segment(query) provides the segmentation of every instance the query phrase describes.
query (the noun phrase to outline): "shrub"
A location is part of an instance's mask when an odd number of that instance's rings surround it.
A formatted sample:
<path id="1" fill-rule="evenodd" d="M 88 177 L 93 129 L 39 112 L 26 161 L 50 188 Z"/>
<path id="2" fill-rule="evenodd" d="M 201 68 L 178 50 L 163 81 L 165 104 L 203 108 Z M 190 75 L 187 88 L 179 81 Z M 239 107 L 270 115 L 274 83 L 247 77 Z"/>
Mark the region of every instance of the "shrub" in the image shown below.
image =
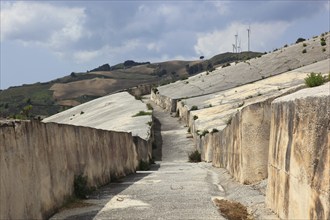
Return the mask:
<path id="1" fill-rule="evenodd" d="M 201 162 L 201 154 L 196 150 L 194 151 L 190 153 L 189 152 L 188 159 L 189 157 L 189 162 L 195 162 L 193 163 Z"/>
<path id="2" fill-rule="evenodd" d="M 149 103 L 146 104 L 148 110 L 153 110 L 153 108 L 151 104 Z"/>
<path id="3" fill-rule="evenodd" d="M 299 43 L 305 41 L 307 39 L 302 38 L 298 38 L 296 41 L 296 43 Z"/>
<path id="4" fill-rule="evenodd" d="M 151 112 L 139 111 L 140 112 L 132 116 L 133 117 L 143 116 L 148 115 L 152 115 L 152 113 Z"/>
<path id="5" fill-rule="evenodd" d="M 320 41 L 321 45 L 321 46 L 325 46 L 326 44 L 326 42 L 324 38 L 321 38 L 321 43 Z"/>
<path id="6" fill-rule="evenodd" d="M 326 81 L 326 79 L 320 74 L 322 73 L 318 73 L 318 74 L 311 72 L 313 73 L 308 74 L 306 78 L 305 79 L 305 84 L 309 87 L 313 87 L 321 85 L 325 83 Z"/>
<path id="7" fill-rule="evenodd" d="M 232 65 L 229 63 L 227 63 L 223 65 L 222 64 L 222 68 L 224 68 Z"/>
<path id="8" fill-rule="evenodd" d="M 288 47 L 287 43 L 286 45 L 285 43 L 284 47 Z"/>
<path id="9" fill-rule="evenodd" d="M 326 48 L 322 48 L 322 51 L 325 52 L 326 50 Z"/>
<path id="10" fill-rule="evenodd" d="M 215 128 L 213 128 L 211 132 L 211 133 L 215 133 L 220 131 L 219 130 Z"/>
<path id="11" fill-rule="evenodd" d="M 302 53 L 307 53 L 307 51 L 308 50 L 304 49 L 303 48 Z"/>
<path id="12" fill-rule="evenodd" d="M 200 135 L 201 137 L 204 136 L 210 132 L 208 130 L 204 130 Z"/>
<path id="13" fill-rule="evenodd" d="M 188 134 L 189 133 L 191 132 L 191 128 L 189 127 L 187 130 Z"/>
<path id="14" fill-rule="evenodd" d="M 193 120 L 197 120 L 198 118 L 197 114 L 196 116 L 195 114 L 193 117 Z"/>
<path id="15" fill-rule="evenodd" d="M 306 47 L 308 45 L 305 43 L 303 43 L 303 47 Z"/>
<path id="16" fill-rule="evenodd" d="M 191 111 L 198 110 L 198 107 L 194 105 L 193 105 L 190 110 Z"/>
<path id="17" fill-rule="evenodd" d="M 139 168 L 137 168 L 141 171 L 146 171 L 150 169 L 150 163 L 142 160 L 140 160 L 139 164 Z"/>
<path id="18" fill-rule="evenodd" d="M 81 174 L 79 175 L 74 177 L 74 193 L 77 198 L 84 199 L 88 196 L 87 195 L 91 193 L 91 191 L 87 186 L 87 177 Z"/>

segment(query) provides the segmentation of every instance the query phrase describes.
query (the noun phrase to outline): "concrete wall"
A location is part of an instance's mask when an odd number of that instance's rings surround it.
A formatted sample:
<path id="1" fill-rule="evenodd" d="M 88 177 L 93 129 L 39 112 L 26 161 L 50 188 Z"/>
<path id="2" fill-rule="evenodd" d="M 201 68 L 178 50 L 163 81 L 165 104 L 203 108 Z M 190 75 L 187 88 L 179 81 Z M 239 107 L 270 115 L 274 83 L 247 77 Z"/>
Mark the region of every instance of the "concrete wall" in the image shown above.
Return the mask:
<path id="1" fill-rule="evenodd" d="M 226 168 L 237 181 L 247 184 L 254 183 L 267 178 L 268 147 L 269 143 L 270 117 L 270 100 L 253 104 L 246 107 L 232 116 L 231 122 L 222 130 L 213 134 L 209 134 L 207 135 L 206 139 L 209 138 L 206 150 L 203 150 L 208 153 L 207 157 L 211 157 L 208 152 L 212 151 L 213 155 L 212 164 L 217 167 L 221 167 Z M 208 137 L 209 135 L 213 135 L 214 137 Z M 212 145 L 214 149 L 211 151 Z"/>
<path id="2" fill-rule="evenodd" d="M 43 123 L 35 121 L 23 122 L 1 124 L 0 131 L 0 219 L 46 219 L 59 208 L 73 193 L 74 176 L 82 174 L 88 177 L 88 185 L 96 187 L 107 183 L 113 178 L 135 172 L 138 165 L 139 159 L 146 159 L 149 155 L 145 155 L 152 146 L 145 146 L 148 142 L 134 136 L 135 141 L 130 133 L 108 131 L 84 127 L 51 123 Z"/>
<path id="3" fill-rule="evenodd" d="M 151 84 L 146 84 L 142 85 L 139 85 L 135 87 L 127 89 L 128 92 L 135 97 L 139 98 L 140 97 L 144 95 L 147 95 L 151 93 L 151 88 L 154 86 Z"/>
<path id="4" fill-rule="evenodd" d="M 302 90 L 294 94 L 277 99 L 272 104 L 269 159 L 268 173 L 268 186 L 266 196 L 267 205 L 283 219 L 330 219 L 330 196 L 329 192 L 330 188 L 329 168 L 330 160 L 329 150 L 330 146 L 330 82 L 326 85 L 310 89 Z"/>
<path id="5" fill-rule="evenodd" d="M 156 103 L 156 104 L 164 109 L 168 110 L 166 111 L 174 112 L 176 111 L 176 107 L 177 101 L 176 99 L 172 99 L 166 96 L 162 95 L 160 95 L 158 91 L 153 91 L 152 89 L 151 94 L 151 100 Z"/>

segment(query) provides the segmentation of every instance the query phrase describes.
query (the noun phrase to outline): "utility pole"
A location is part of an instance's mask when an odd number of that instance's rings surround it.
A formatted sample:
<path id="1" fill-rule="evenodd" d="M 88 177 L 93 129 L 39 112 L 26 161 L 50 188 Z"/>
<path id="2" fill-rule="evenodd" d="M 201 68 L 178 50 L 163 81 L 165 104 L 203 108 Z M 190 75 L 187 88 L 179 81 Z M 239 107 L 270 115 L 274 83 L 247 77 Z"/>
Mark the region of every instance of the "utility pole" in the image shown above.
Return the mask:
<path id="1" fill-rule="evenodd" d="M 237 52 L 237 43 L 238 33 L 236 33 L 235 38 L 235 44 L 236 54 Z"/>
<path id="2" fill-rule="evenodd" d="M 250 28 L 250 24 L 248 30 L 247 28 L 248 34 L 248 53 L 250 50 L 250 33 L 251 29 Z"/>

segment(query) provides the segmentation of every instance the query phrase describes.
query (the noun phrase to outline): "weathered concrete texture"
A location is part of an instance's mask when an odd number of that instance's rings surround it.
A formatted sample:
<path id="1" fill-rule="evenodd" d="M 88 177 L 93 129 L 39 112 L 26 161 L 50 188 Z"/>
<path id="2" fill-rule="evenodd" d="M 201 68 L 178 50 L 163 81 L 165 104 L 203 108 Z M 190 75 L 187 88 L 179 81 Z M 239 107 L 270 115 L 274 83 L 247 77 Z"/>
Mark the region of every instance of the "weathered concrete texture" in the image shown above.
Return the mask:
<path id="1" fill-rule="evenodd" d="M 180 81 L 163 86 L 157 88 L 159 93 L 151 97 L 152 100 L 164 108 L 171 110 L 175 110 L 168 100 L 174 100 L 211 94 L 239 86 L 282 73 L 304 66 L 309 65 L 315 62 L 324 60 L 329 58 L 329 50 L 323 51 L 322 49 L 326 47 L 320 45 L 320 37 L 304 41 L 307 46 L 303 47 L 303 43 L 299 43 L 262 56 L 262 57 L 253 59 L 235 64 L 225 68 L 219 68 L 209 74 L 205 72 L 189 78 L 188 80 Z M 327 45 L 330 44 L 329 32 L 328 34 L 324 36 Z M 303 49 L 307 49 L 307 53 L 302 53 Z"/>
<path id="2" fill-rule="evenodd" d="M 213 204 L 212 199 L 220 196 L 226 199 L 238 201 L 247 206 L 250 213 L 257 219 L 278 219 L 269 209 L 264 207 L 265 196 L 258 190 L 253 187 L 239 184 L 232 179 L 226 170 L 214 168 L 208 163 L 187 163 L 187 153 L 195 149 L 191 138 L 185 138 L 186 127 L 179 123 L 177 118 L 170 117 L 168 113 L 154 105 L 154 114 L 161 126 L 161 135 L 164 140 L 162 144 L 163 157 L 161 161 L 156 162 L 149 171 L 138 171 L 136 174 L 130 175 L 97 191 L 86 200 L 83 201 L 92 205 L 91 206 L 65 210 L 53 216 L 51 219 L 98 219 L 102 220 L 107 219 L 208 219 L 224 219 L 219 213 L 216 206 Z M 265 188 L 265 185 L 259 188 Z"/>
<path id="3" fill-rule="evenodd" d="M 267 204 L 283 219 L 330 219 L 330 180 L 329 176 L 330 170 L 330 141 L 330 82 L 325 85 L 302 90 L 290 95 L 276 99 L 272 104 L 271 128 L 268 173 Z"/>
<path id="4" fill-rule="evenodd" d="M 143 85 L 139 85 L 135 87 L 131 88 L 130 87 L 127 91 L 132 95 L 135 97 L 139 98 L 140 97 L 145 95 L 149 95 L 151 92 L 151 88 L 154 86 L 150 84 L 145 84 Z"/>
<path id="5" fill-rule="evenodd" d="M 175 111 L 176 107 L 177 100 L 163 95 L 160 95 L 158 89 L 155 89 L 151 91 L 151 100 L 157 104 L 159 106 L 168 111 L 173 112 Z"/>
<path id="6" fill-rule="evenodd" d="M 140 158 L 148 157 L 147 151 L 141 151 L 143 140 L 134 141 L 140 137 L 134 137 L 129 133 L 109 131 L 69 125 L 50 123 L 43 123 L 35 121 L 23 122 L 5 123 L 0 126 L 0 215 L 0 219 L 43 219 L 48 217 L 58 209 L 73 193 L 74 176 L 82 174 L 88 177 L 88 185 L 96 187 L 108 183 L 111 179 L 135 172 Z M 141 152 L 145 155 L 137 155 Z"/>
<path id="7" fill-rule="evenodd" d="M 244 108 L 239 112 L 233 116 L 227 126 L 222 130 L 213 134 L 217 137 L 214 143 L 214 148 L 212 164 L 217 167 L 224 167 L 233 175 L 235 179 L 242 183 L 248 184 L 260 181 L 267 178 L 268 147 L 269 141 L 270 113 L 270 100 L 263 102 L 250 105 Z"/>
<path id="8" fill-rule="evenodd" d="M 133 136 L 138 136 L 143 139 L 148 140 L 150 136 L 150 127 L 147 123 L 152 121 L 151 112 L 147 108 L 145 104 L 139 100 L 136 100 L 133 96 L 126 92 L 123 92 L 114 94 L 96 99 L 49 117 L 43 120 L 43 122 L 54 122 L 58 123 L 89 127 L 106 130 L 120 131 L 127 132 L 132 132 Z M 141 111 L 148 112 L 151 114 L 136 117 L 132 117 Z"/>
<path id="9" fill-rule="evenodd" d="M 296 70 L 271 77 L 249 84 L 231 89 L 225 91 L 193 98 L 185 99 L 178 103 L 177 108 L 178 115 L 188 124 L 194 137 L 195 142 L 202 155 L 202 159 L 209 162 L 212 161 L 214 166 L 227 168 L 234 177 L 239 181 L 243 183 L 252 183 L 267 178 L 267 166 L 271 112 L 270 107 L 271 101 L 278 97 L 291 93 L 304 87 L 304 79 L 309 71 L 328 73 L 330 60 L 328 59 Z M 200 110 L 189 111 L 194 105 Z"/>

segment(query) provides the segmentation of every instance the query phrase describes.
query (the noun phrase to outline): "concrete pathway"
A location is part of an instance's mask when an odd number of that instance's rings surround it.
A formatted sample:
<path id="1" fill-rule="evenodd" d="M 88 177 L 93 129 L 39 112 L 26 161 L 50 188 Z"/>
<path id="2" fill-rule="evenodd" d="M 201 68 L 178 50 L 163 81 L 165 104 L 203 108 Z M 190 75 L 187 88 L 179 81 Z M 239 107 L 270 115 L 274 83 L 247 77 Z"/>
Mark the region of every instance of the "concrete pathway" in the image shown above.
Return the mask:
<path id="1" fill-rule="evenodd" d="M 194 150 L 194 145 L 192 139 L 186 138 L 187 128 L 179 122 L 177 118 L 172 117 L 157 106 L 154 106 L 154 115 L 160 123 L 159 126 L 162 141 L 157 145 L 161 145 L 162 160 L 153 165 L 149 171 L 140 171 L 108 185 L 95 192 L 91 197 L 76 206 L 84 206 L 65 210 L 55 215 L 50 219 L 96 219 L 100 220 L 107 219 L 225 219 L 220 214 L 212 199 L 216 197 L 230 198 L 241 202 L 245 205 L 249 205 L 254 213 L 261 213 L 262 218 L 266 218 L 269 214 L 274 220 L 274 216 L 269 213 L 265 215 L 263 205 L 264 197 L 261 192 L 250 186 L 243 186 L 232 180 L 227 171 L 220 169 L 213 168 L 210 163 L 188 163 L 188 153 Z"/>

